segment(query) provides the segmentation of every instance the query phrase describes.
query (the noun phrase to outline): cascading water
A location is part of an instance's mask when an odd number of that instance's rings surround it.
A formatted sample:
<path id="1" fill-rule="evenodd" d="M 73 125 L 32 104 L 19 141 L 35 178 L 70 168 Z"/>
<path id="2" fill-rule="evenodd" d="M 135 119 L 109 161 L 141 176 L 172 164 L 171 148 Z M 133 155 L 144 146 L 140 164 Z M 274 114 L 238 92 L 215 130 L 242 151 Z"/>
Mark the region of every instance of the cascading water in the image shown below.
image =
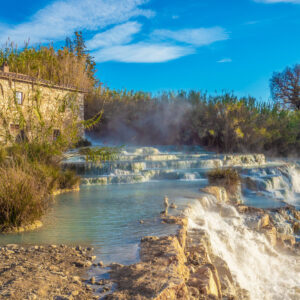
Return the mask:
<path id="1" fill-rule="evenodd" d="M 300 298 L 300 257 L 293 256 L 276 252 L 270 244 L 263 234 L 254 231 L 247 226 L 247 217 L 238 213 L 235 208 L 229 205 L 223 204 L 223 211 L 226 210 L 226 215 L 220 215 L 220 204 L 216 205 L 216 199 L 212 196 L 206 196 L 200 201 L 198 200 L 185 212 L 189 218 L 189 229 L 204 229 L 209 235 L 213 252 L 224 259 L 239 285 L 243 288 L 249 291 L 251 299 L 255 300 L 259 299 L 264 300 L 279 300 L 286 299 L 295 300 Z"/>
<path id="2" fill-rule="evenodd" d="M 290 163 L 281 165 L 268 166 L 261 168 L 246 169 L 242 171 L 243 175 L 246 179 L 246 187 L 254 192 L 254 196 L 256 197 L 258 192 L 268 197 L 273 201 L 282 201 L 299 207 L 300 203 L 300 169 L 297 163 L 293 164 Z"/>
<path id="3" fill-rule="evenodd" d="M 198 147 L 145 147 L 141 148 L 125 147 L 116 161 L 107 162 L 97 165 L 86 162 L 85 157 L 74 151 L 67 153 L 63 163 L 64 167 L 74 169 L 82 178 L 81 191 L 57 196 L 56 201 L 43 221 L 44 225 L 39 231 L 0 236 L 0 244 L 12 243 L 89 244 L 94 246 L 97 256 L 106 263 L 114 261 L 125 264 L 136 262 L 138 258 L 138 247 L 141 237 L 147 235 L 163 235 L 173 233 L 174 227 L 162 225 L 159 215 L 163 208 L 163 198 L 166 194 L 178 207 L 178 211 L 185 208 L 193 200 L 192 207 L 189 211 L 190 228 L 203 227 L 208 232 L 214 252 L 225 260 L 240 286 L 250 291 L 253 300 L 268 299 L 300 299 L 295 296 L 300 285 L 299 278 L 299 261 L 294 257 L 277 253 L 262 234 L 254 231 L 248 227 L 246 217 L 241 215 L 231 206 L 223 205 L 223 213 L 220 215 L 213 198 L 207 196 L 204 202 L 194 201 L 199 196 L 199 188 L 207 186 L 206 171 L 216 167 L 234 167 L 239 169 L 243 180 L 242 192 L 245 204 L 263 208 L 270 207 L 277 208 L 290 203 L 299 208 L 300 200 L 300 167 L 298 163 L 266 162 L 262 155 L 218 155 L 205 151 Z M 282 228 L 282 232 L 293 234 L 293 229 L 280 214 L 274 212 L 272 216 Z M 200 221 L 204 219 L 204 226 Z"/>

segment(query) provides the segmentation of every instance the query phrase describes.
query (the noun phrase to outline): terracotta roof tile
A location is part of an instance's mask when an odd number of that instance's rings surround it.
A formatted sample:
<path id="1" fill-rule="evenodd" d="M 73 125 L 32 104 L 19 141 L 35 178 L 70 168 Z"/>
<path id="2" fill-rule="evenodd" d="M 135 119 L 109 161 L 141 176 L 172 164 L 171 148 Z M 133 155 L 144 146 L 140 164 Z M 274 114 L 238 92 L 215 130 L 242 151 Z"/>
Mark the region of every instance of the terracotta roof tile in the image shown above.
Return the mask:
<path id="1" fill-rule="evenodd" d="M 39 85 L 47 86 L 53 88 L 67 90 L 79 92 L 83 93 L 87 93 L 88 91 L 83 89 L 79 89 L 75 87 L 71 86 L 63 85 L 56 84 L 52 82 L 47 80 L 39 79 L 38 78 L 23 74 L 10 72 L 6 72 L 0 71 L 0 78 L 10 80 L 28 83 Z"/>

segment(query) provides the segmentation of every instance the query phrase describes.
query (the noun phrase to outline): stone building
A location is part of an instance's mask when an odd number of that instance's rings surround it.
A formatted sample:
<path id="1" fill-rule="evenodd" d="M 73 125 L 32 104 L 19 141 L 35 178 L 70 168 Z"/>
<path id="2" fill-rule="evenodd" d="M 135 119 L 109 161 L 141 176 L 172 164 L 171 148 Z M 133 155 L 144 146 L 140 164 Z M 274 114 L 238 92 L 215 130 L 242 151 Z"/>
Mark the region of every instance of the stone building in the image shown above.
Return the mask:
<path id="1" fill-rule="evenodd" d="M 63 130 L 69 130 L 69 123 L 74 124 L 74 119 L 78 123 L 80 135 L 84 134 L 83 126 L 81 122 L 84 120 L 84 97 L 86 92 L 72 87 L 53 84 L 52 82 L 35 78 L 27 75 L 10 72 L 8 64 L 4 63 L 0 69 L 0 143 L 8 143 L 10 139 L 15 139 L 26 134 L 26 138 L 33 138 L 41 128 L 48 133 L 49 137 L 55 139 Z"/>

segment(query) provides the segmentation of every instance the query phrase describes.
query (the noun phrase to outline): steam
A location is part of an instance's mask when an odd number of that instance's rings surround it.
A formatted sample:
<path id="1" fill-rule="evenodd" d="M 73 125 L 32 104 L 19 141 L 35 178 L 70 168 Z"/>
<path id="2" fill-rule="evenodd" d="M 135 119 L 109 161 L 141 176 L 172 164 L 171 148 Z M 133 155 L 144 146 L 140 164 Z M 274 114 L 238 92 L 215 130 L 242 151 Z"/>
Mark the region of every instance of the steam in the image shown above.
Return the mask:
<path id="1" fill-rule="evenodd" d="M 107 143 L 124 144 L 122 143 L 133 145 L 174 145 L 178 144 L 182 128 L 182 124 L 186 121 L 185 116 L 192 106 L 187 103 L 161 103 L 150 105 L 146 103 L 143 108 L 141 103 L 138 109 L 130 106 L 122 105 L 116 111 L 107 109 L 106 111 L 108 115 L 106 120 L 100 125 L 100 132 L 94 132 L 91 136 L 95 139 L 100 138 Z"/>

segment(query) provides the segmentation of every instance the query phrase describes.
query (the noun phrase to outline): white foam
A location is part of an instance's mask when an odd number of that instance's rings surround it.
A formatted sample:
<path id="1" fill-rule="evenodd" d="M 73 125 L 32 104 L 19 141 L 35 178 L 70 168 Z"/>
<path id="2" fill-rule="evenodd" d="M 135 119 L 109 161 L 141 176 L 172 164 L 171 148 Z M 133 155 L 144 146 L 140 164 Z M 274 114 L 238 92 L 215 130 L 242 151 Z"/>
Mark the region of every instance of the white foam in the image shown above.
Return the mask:
<path id="1" fill-rule="evenodd" d="M 223 217 L 219 214 L 213 197 L 208 196 L 203 199 L 202 203 L 198 200 L 186 213 L 189 218 L 189 228 L 203 228 L 209 235 L 214 253 L 225 260 L 234 276 L 241 287 L 249 291 L 251 299 L 255 300 L 259 299 L 264 300 L 300 299 L 300 294 L 296 295 L 296 289 L 300 287 L 299 264 L 300 258 L 290 256 L 276 252 L 272 247 L 263 234 L 254 231 L 247 227 L 245 217 L 239 214 L 234 207 L 230 208 L 236 212 L 228 217 Z"/>

